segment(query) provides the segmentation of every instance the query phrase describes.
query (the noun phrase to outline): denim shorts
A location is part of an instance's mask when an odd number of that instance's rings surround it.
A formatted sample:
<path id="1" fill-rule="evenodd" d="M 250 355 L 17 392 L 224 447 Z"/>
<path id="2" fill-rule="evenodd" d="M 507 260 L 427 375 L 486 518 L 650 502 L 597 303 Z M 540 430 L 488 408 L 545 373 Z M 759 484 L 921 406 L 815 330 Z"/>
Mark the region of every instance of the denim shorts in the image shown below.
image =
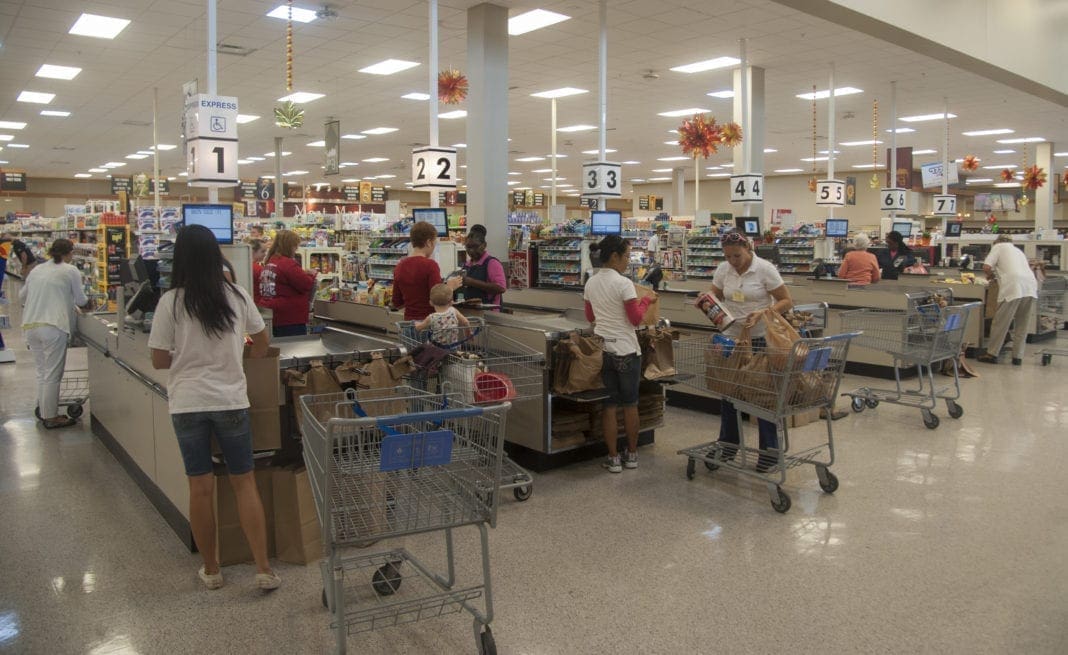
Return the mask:
<path id="1" fill-rule="evenodd" d="M 619 356 L 604 351 L 602 361 L 602 382 L 609 395 L 602 403 L 607 407 L 632 407 L 637 405 L 639 397 L 639 387 L 641 376 L 641 355 L 636 353 Z"/>
<path id="2" fill-rule="evenodd" d="M 253 471 L 252 438 L 248 408 L 236 410 L 181 413 L 171 415 L 173 426 L 177 437 L 187 476 L 192 477 L 211 473 L 213 469 L 211 439 L 213 435 L 221 450 L 230 475 L 240 475 Z"/>

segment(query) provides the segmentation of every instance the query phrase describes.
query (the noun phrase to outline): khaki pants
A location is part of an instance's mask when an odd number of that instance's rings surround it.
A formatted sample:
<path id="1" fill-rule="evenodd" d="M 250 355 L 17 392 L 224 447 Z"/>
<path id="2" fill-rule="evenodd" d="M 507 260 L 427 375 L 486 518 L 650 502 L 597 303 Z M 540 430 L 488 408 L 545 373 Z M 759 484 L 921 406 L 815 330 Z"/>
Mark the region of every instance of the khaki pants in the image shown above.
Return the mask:
<path id="1" fill-rule="evenodd" d="M 1014 323 L 1012 351 L 1012 357 L 1018 359 L 1022 358 L 1030 321 L 1031 313 L 1035 305 L 1035 297 L 1024 297 L 1005 301 L 999 303 L 992 325 L 989 339 L 986 350 L 989 354 L 996 357 L 1001 349 L 1011 325 Z"/>

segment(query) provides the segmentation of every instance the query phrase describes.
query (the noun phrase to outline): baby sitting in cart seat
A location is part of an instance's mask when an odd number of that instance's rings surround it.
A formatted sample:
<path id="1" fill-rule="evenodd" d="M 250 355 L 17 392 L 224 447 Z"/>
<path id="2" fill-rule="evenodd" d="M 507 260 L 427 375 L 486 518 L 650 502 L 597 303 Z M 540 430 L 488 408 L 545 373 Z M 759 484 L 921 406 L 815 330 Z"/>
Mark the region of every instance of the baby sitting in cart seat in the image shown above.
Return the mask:
<path id="1" fill-rule="evenodd" d="M 470 323 L 452 304 L 453 296 L 453 290 L 448 284 L 438 284 L 431 288 L 429 295 L 429 301 L 436 311 L 423 320 L 416 323 L 415 328 L 419 331 L 430 330 L 430 341 L 439 347 L 448 348 L 459 341 L 460 326 L 469 327 Z"/>

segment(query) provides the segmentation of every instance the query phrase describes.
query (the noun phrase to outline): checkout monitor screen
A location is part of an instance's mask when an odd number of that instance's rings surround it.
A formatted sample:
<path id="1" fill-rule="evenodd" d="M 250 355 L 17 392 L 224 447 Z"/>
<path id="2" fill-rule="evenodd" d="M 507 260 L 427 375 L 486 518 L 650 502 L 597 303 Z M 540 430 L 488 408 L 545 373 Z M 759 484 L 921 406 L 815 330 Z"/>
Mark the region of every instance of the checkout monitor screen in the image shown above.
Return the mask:
<path id="1" fill-rule="evenodd" d="M 962 222 L 956 221 L 951 222 L 947 222 L 946 227 L 946 237 L 957 237 L 961 236 L 962 232 Z"/>
<path id="2" fill-rule="evenodd" d="M 233 244 L 233 207 L 229 204 L 184 204 L 182 208 L 183 225 L 202 225 L 211 230 L 219 244 Z"/>
<path id="3" fill-rule="evenodd" d="M 591 234 L 596 235 L 619 235 L 622 231 L 622 219 L 621 212 L 617 211 L 591 211 Z"/>
<path id="4" fill-rule="evenodd" d="M 759 218 L 754 216 L 739 216 L 734 219 L 738 231 L 742 232 L 745 236 L 754 237 L 760 237 L 761 235 Z"/>
<path id="5" fill-rule="evenodd" d="M 438 237 L 447 236 L 448 232 L 447 221 L 447 214 L 445 208 L 417 208 L 413 210 L 413 217 L 416 222 L 424 221 L 431 224 L 436 228 Z"/>
<path id="6" fill-rule="evenodd" d="M 896 231 L 902 235 L 902 237 L 907 238 L 911 236 L 913 224 L 910 222 L 892 222 L 892 231 Z"/>
<path id="7" fill-rule="evenodd" d="M 826 219 L 826 237 L 848 237 L 849 222 L 848 219 Z"/>

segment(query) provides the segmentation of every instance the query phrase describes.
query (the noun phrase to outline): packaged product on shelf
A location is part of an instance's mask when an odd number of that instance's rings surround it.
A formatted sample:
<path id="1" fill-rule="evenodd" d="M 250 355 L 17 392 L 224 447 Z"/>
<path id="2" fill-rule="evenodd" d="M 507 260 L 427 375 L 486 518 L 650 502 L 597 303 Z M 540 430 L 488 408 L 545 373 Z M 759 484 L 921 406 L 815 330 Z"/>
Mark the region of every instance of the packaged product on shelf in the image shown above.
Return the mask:
<path id="1" fill-rule="evenodd" d="M 140 230 L 158 230 L 158 220 L 156 215 L 156 211 L 154 207 L 144 207 L 139 209 L 136 221 L 137 229 Z"/>
<path id="2" fill-rule="evenodd" d="M 172 233 L 176 233 L 177 227 L 181 222 L 181 214 L 178 208 L 174 207 L 164 207 L 160 209 L 159 224 L 159 229 L 166 232 Z"/>

